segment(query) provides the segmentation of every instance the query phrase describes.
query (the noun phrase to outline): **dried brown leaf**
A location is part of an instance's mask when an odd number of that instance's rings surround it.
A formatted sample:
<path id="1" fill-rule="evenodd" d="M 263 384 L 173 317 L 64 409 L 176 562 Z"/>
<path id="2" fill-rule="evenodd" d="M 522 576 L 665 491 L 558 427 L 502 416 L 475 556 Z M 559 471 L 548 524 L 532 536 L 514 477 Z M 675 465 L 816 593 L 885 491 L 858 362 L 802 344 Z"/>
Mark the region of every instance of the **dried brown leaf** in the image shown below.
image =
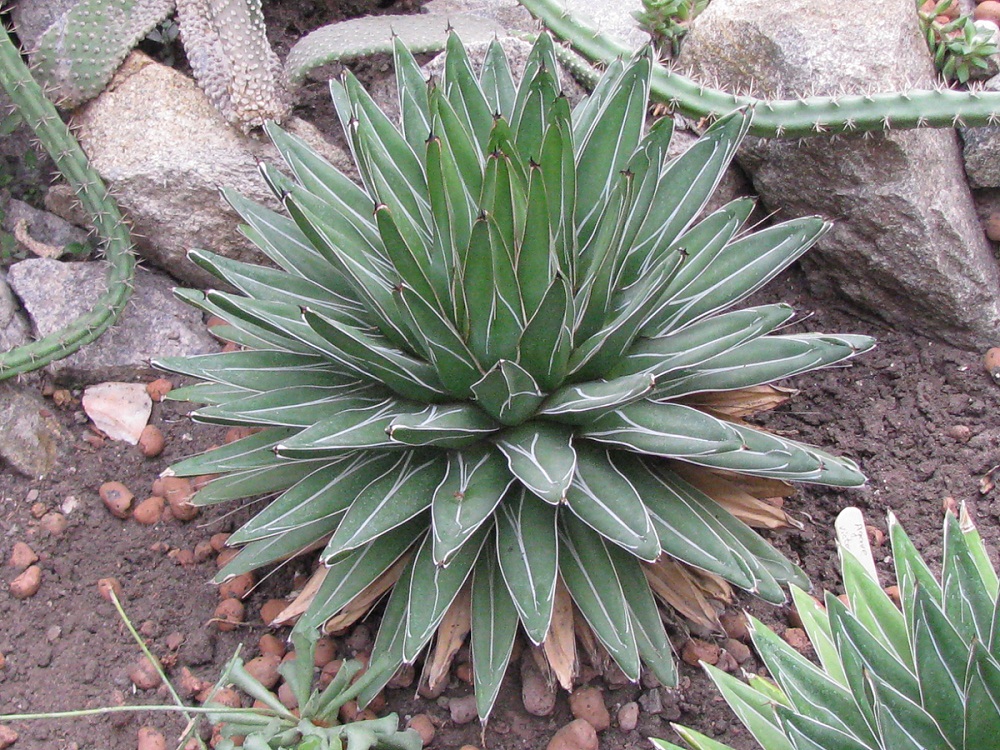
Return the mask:
<path id="1" fill-rule="evenodd" d="M 557 578 L 552 621 L 542 647 L 546 658 L 561 686 L 568 691 L 572 690 L 577 667 L 575 621 L 572 599 L 561 578 Z"/>
<path id="2" fill-rule="evenodd" d="M 652 590 L 658 597 L 694 623 L 712 629 L 721 630 L 718 614 L 708 598 L 721 598 L 715 594 L 721 593 L 717 583 L 713 581 L 696 578 L 694 569 L 666 556 L 662 556 L 657 562 L 650 564 L 643 564 L 643 569 Z M 719 579 L 725 587 L 725 582 Z"/>
<path id="3" fill-rule="evenodd" d="M 684 404 L 712 411 L 722 416 L 739 419 L 751 415 L 776 408 L 796 394 L 797 390 L 771 385 L 761 385 L 743 389 L 695 394 L 680 400 Z"/>
<path id="4" fill-rule="evenodd" d="M 450 668 L 456 654 L 463 644 L 471 628 L 471 581 L 467 581 L 447 611 L 437 631 L 435 646 L 430 659 L 426 661 L 424 669 L 424 678 L 431 692 L 436 692 L 447 683 Z"/>
<path id="5" fill-rule="evenodd" d="M 399 579 L 412 553 L 405 554 L 363 590 L 336 615 L 327 621 L 323 628 L 326 633 L 333 633 L 348 627 L 365 615 L 371 608 Z"/>
<path id="6" fill-rule="evenodd" d="M 311 604 L 324 580 L 328 571 L 327 567 L 321 564 L 315 571 L 298 596 L 271 621 L 270 625 L 285 625 L 289 624 L 303 614 Z"/>
<path id="7" fill-rule="evenodd" d="M 740 520 L 754 528 L 778 529 L 792 527 L 800 529 L 804 526 L 773 503 L 757 497 L 738 484 L 739 479 L 733 480 L 714 472 L 694 466 L 677 471 L 684 479 L 710 497 Z"/>

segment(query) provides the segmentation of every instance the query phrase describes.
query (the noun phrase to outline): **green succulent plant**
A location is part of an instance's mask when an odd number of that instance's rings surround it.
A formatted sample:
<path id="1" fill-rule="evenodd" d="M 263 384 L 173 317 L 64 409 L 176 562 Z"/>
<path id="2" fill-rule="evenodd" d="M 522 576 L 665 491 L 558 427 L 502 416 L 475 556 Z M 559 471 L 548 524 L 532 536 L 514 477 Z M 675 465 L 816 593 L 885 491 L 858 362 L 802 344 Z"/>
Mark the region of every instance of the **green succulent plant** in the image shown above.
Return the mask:
<path id="1" fill-rule="evenodd" d="M 687 25 L 708 6 L 709 0 L 642 0 L 642 11 L 637 11 L 632 14 L 643 29 L 649 33 L 657 44 L 673 57 L 679 54 L 681 42 L 687 31 Z"/>
<path id="2" fill-rule="evenodd" d="M 993 34 L 976 26 L 973 17 L 967 14 L 960 14 L 948 23 L 939 23 L 938 19 L 951 9 L 956 0 L 942 0 L 929 11 L 924 11 L 924 1 L 917 1 L 919 23 L 929 49 L 932 53 L 937 71 L 947 80 L 965 84 L 976 70 L 988 71 L 990 57 L 1000 52 L 994 40 Z"/>
<path id="3" fill-rule="evenodd" d="M 998 578 L 979 535 L 963 505 L 960 521 L 952 512 L 945 515 L 942 573 L 936 578 L 891 512 L 888 522 L 901 604 L 894 602 L 878 583 L 873 564 L 840 547 L 844 583 L 849 605 L 827 592 L 824 605 L 800 589 L 792 588 L 794 600 L 821 664 L 817 667 L 757 620 L 752 621 L 751 636 L 758 652 L 777 684 L 754 674 L 748 684 L 711 666 L 705 667 L 734 711 L 765 750 L 966 750 L 996 746 L 1000 730 L 1000 610 L 997 606 Z M 728 750 L 727 746 L 689 729 L 674 726 L 693 750 Z M 682 750 L 666 741 L 652 740 L 662 750 Z"/>
<path id="4" fill-rule="evenodd" d="M 400 731 L 396 714 L 341 725 L 338 714 L 341 707 L 353 699 L 351 682 L 364 668 L 357 660 L 346 661 L 326 688 L 313 689 L 314 658 L 317 635 L 315 631 L 298 631 L 292 635 L 297 658 L 285 661 L 278 667 L 297 700 L 298 709 L 295 713 L 281 703 L 278 697 L 246 670 L 240 657 L 236 655 L 226 666 L 223 679 L 245 692 L 261 704 L 258 708 L 238 710 L 225 708 L 216 713 L 208 712 L 210 722 L 220 725 L 222 741 L 214 746 L 218 750 L 232 750 L 237 747 L 253 750 L 342 750 L 345 746 L 351 750 L 420 750 L 423 744 L 420 736 L 414 729 Z"/>
<path id="5" fill-rule="evenodd" d="M 330 87 L 363 182 L 357 185 L 279 127 L 267 127 L 295 179 L 266 166 L 263 172 L 290 215 L 285 217 L 228 192 L 228 199 L 246 221 L 245 232 L 282 270 L 245 264 L 196 250 L 191 257 L 241 293 L 181 291 L 182 298 L 229 323 L 212 329 L 244 351 L 160 360 L 159 367 L 207 381 L 171 393 L 205 405 L 192 414 L 198 421 L 262 428 L 259 433 L 172 466 L 174 475 L 221 474 L 193 497 L 201 505 L 268 493 L 271 503 L 229 539 L 244 549 L 219 573 L 221 579 L 315 548 L 323 564 L 302 598 L 300 627 L 343 628 L 391 589 L 372 657 L 372 691 L 421 654 L 440 627 L 427 679 L 446 680 L 448 662 L 469 630 L 480 717 L 489 715 L 519 627 L 544 651 L 563 685 L 573 684 L 575 630 L 587 626 L 628 678 L 637 679 L 643 661 L 667 684 L 676 680 L 671 651 L 653 594 L 695 619 L 718 625 L 709 597 L 727 598 L 732 584 L 773 602 L 784 602 L 783 583 L 806 583 L 801 571 L 743 522 L 774 528 L 791 521 L 770 499 L 789 494 L 791 480 L 852 487 L 865 481 L 852 462 L 755 427 L 744 418 L 788 398 L 773 381 L 847 360 L 874 344 L 865 336 L 776 333 L 794 314 L 784 303 L 729 310 L 804 253 L 829 227 L 810 216 L 749 233 L 750 200 L 738 199 L 698 219 L 750 124 L 743 112 L 723 117 L 677 160 L 666 160 L 673 122 L 663 118 L 644 133 L 651 62 L 649 55 L 612 63 L 591 96 L 573 110 L 560 92 L 551 38 L 541 35 L 516 86 L 499 42 L 490 46 L 478 78 L 457 35 L 449 38 L 442 80 L 429 84 L 401 42 L 394 47 L 402 129 L 389 121 L 352 75 Z"/>

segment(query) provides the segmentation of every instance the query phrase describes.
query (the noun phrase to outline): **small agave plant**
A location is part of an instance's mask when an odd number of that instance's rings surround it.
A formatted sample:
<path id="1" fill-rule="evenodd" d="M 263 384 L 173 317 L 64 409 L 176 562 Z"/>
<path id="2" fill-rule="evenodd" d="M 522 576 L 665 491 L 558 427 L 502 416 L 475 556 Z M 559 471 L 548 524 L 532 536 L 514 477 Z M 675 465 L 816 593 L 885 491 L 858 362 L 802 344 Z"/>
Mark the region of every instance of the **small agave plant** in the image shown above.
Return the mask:
<path id="1" fill-rule="evenodd" d="M 559 89 L 552 40 L 540 35 L 517 86 L 499 42 L 490 46 L 478 77 L 458 37 L 450 37 L 441 81 L 429 83 L 401 43 L 394 48 L 402 128 L 389 121 L 352 75 L 331 87 L 362 180 L 360 187 L 277 126 L 267 129 L 295 178 L 265 166 L 264 174 L 289 214 L 287 218 L 230 193 L 227 198 L 246 221 L 245 232 L 282 270 L 250 265 L 196 250 L 193 259 L 241 292 L 181 292 L 182 298 L 229 323 L 214 329 L 243 351 L 159 361 L 161 368 L 208 381 L 173 393 L 204 405 L 193 416 L 203 422 L 261 428 L 256 434 L 173 466 L 175 475 L 222 474 L 194 496 L 200 505 L 267 494 L 271 503 L 229 539 L 243 548 L 219 579 L 319 548 L 321 566 L 297 606 L 301 627 L 341 628 L 362 616 L 390 589 L 368 674 L 376 691 L 401 664 L 415 661 L 440 631 L 424 675 L 433 686 L 447 679 L 448 663 L 469 631 L 480 717 L 489 716 L 519 628 L 542 650 L 563 686 L 571 686 L 576 662 L 575 631 L 596 662 L 605 651 L 633 681 L 643 662 L 668 685 L 677 676 L 654 595 L 693 619 L 718 624 L 710 598 L 726 598 L 734 585 L 773 602 L 784 602 L 783 583 L 807 584 L 801 572 L 747 526 L 779 527 L 790 521 L 771 499 L 789 494 L 791 480 L 850 487 L 865 481 L 852 462 L 755 427 L 744 419 L 788 397 L 773 381 L 844 361 L 874 344 L 865 336 L 775 333 L 794 313 L 784 303 L 729 310 L 800 256 L 829 227 L 819 218 L 801 218 L 752 233 L 743 229 L 753 202 L 739 199 L 697 220 L 749 126 L 744 112 L 724 117 L 682 156 L 667 162 L 672 122 L 663 118 L 644 133 L 651 64 L 648 54 L 611 64 L 593 93 L 572 111 Z"/>
<path id="2" fill-rule="evenodd" d="M 997 746 L 1000 735 L 1000 610 L 998 606 L 998 578 L 979 535 L 963 506 L 960 520 L 950 513 L 946 515 L 941 578 L 935 577 L 892 514 L 888 517 L 901 608 L 879 586 L 873 566 L 841 547 L 843 578 L 849 605 L 827 592 L 825 606 L 798 588 L 792 588 L 794 600 L 821 665 L 817 667 L 757 620 L 752 622 L 752 641 L 777 684 L 753 674 L 748 684 L 713 667 L 704 666 L 735 712 L 764 750 L 975 750 Z M 732 750 L 726 746 L 689 728 L 674 726 L 693 750 Z M 682 750 L 677 746 L 655 738 L 652 743 L 662 750 Z"/>

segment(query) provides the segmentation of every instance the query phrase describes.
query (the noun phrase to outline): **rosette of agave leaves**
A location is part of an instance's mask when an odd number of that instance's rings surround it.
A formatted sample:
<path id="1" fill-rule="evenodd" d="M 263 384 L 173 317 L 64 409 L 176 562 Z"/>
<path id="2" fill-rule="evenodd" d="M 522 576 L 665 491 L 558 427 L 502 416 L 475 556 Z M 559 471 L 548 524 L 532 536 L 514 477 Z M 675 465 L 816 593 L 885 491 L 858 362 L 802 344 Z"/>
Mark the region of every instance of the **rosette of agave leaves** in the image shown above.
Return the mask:
<path id="1" fill-rule="evenodd" d="M 704 624 L 717 624 L 711 598 L 728 598 L 732 585 L 781 603 L 784 583 L 807 583 L 797 568 L 749 528 L 786 526 L 790 520 L 769 498 L 785 496 L 794 480 L 849 487 L 865 481 L 853 463 L 755 427 L 744 418 L 785 400 L 787 392 L 768 383 L 845 360 L 874 343 L 864 336 L 776 333 L 794 314 L 783 303 L 730 310 L 800 256 L 828 227 L 818 218 L 801 218 L 751 233 L 744 228 L 753 202 L 739 199 L 698 219 L 749 125 L 744 112 L 719 119 L 683 156 L 666 159 L 673 123 L 665 118 L 644 129 L 651 64 L 648 54 L 612 63 L 591 95 L 573 110 L 560 92 L 552 40 L 541 34 L 516 85 L 499 42 L 490 46 L 478 77 L 458 37 L 450 37 L 441 79 L 429 82 L 398 40 L 394 51 L 402 124 L 394 125 L 350 74 L 331 88 L 360 176 L 360 186 L 277 126 L 267 128 L 293 177 L 266 166 L 264 175 L 288 212 L 286 217 L 229 193 L 250 237 L 280 270 L 195 251 L 192 258 L 240 292 L 182 292 L 184 299 L 229 323 L 214 329 L 242 351 L 159 361 L 160 367 L 207 381 L 173 394 L 205 405 L 193 414 L 199 421 L 261 428 L 260 432 L 172 467 L 176 475 L 220 474 L 194 497 L 201 505 L 264 494 L 269 504 L 229 539 L 242 548 L 220 579 L 319 548 L 320 568 L 293 608 L 302 627 L 344 628 L 390 591 L 373 653 L 368 698 L 404 663 L 413 663 L 438 633 L 423 674 L 432 687 L 447 679 L 449 663 L 468 632 L 480 717 L 488 717 L 520 628 L 564 684 L 571 687 L 577 658 L 611 659 L 634 681 L 643 662 L 667 685 L 676 678 L 656 598 Z"/>

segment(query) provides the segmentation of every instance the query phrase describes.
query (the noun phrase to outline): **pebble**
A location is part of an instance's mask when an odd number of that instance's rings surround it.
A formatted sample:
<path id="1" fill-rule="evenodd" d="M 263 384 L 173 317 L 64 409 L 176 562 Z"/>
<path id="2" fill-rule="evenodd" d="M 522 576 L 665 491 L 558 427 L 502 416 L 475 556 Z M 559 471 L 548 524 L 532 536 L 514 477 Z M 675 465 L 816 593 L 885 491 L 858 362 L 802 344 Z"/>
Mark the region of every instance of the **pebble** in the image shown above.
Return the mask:
<path id="1" fill-rule="evenodd" d="M 232 708 L 242 708 L 242 700 L 238 692 L 234 689 L 230 687 L 225 687 L 215 692 L 211 699 L 211 703 Z M 214 684 L 208 684 L 203 693 L 198 696 L 199 701 L 206 702 L 214 688 Z"/>
<path id="2" fill-rule="evenodd" d="M 288 605 L 287 601 L 280 599 L 272 599 L 267 601 L 261 606 L 260 613 L 262 622 L 266 625 L 270 625 L 274 620 Z"/>
<path id="3" fill-rule="evenodd" d="M 14 744 L 17 740 L 19 736 L 17 732 L 12 728 L 6 725 L 0 725 L 0 750 L 4 750 Z"/>
<path id="4" fill-rule="evenodd" d="M 268 633 L 261 636 L 258 646 L 259 654 L 271 654 L 276 656 L 280 659 L 284 656 L 287 650 L 285 643 L 273 634 Z"/>
<path id="5" fill-rule="evenodd" d="M 144 690 L 151 690 L 157 688 L 162 683 L 162 679 L 156 668 L 147 657 L 143 656 L 127 668 L 130 681 L 139 689 Z"/>
<path id="6" fill-rule="evenodd" d="M 125 485 L 120 482 L 105 482 L 99 489 L 99 493 L 100 497 L 108 509 L 115 517 L 123 519 L 128 517 L 134 497 L 134 495 Z"/>
<path id="7" fill-rule="evenodd" d="M 598 738 L 594 727 L 587 721 L 580 719 L 576 719 L 558 730 L 547 746 L 547 750 L 598 750 Z"/>
<path id="8" fill-rule="evenodd" d="M 317 640 L 314 651 L 314 665 L 321 669 L 337 657 L 337 644 L 332 638 L 326 637 L 322 637 Z"/>
<path id="9" fill-rule="evenodd" d="M 984 367 L 994 381 L 1000 384 L 1000 347 L 995 347 L 988 350 L 984 357 Z"/>
<path id="10" fill-rule="evenodd" d="M 387 687 L 394 689 L 405 688 L 410 687 L 415 679 L 415 667 L 412 665 L 403 664 L 388 682 Z"/>
<path id="11" fill-rule="evenodd" d="M 729 638 L 746 642 L 749 638 L 749 633 L 746 616 L 741 612 L 737 612 L 727 611 L 721 615 L 720 622 L 725 632 Z"/>
<path id="12" fill-rule="evenodd" d="M 218 593 L 221 599 L 234 598 L 242 600 L 249 594 L 255 584 L 255 575 L 251 572 L 247 572 L 232 577 L 220 584 L 218 588 Z M 196 556 L 192 552 L 192 561 L 196 561 Z"/>
<path id="13" fill-rule="evenodd" d="M 166 394 L 172 390 L 173 384 L 167 379 L 161 378 L 146 384 L 146 390 L 152 401 L 157 402 L 161 402 Z"/>
<path id="14" fill-rule="evenodd" d="M 167 750 L 167 744 L 165 736 L 158 730 L 152 727 L 144 726 L 138 730 L 137 746 L 137 750 Z"/>
<path id="15" fill-rule="evenodd" d="M 600 732 L 608 728 L 611 723 L 610 714 L 605 704 L 602 691 L 595 687 L 588 686 L 579 688 L 572 693 L 569 698 L 570 709 L 575 718 L 587 720 L 594 728 L 596 732 Z"/>
<path id="16" fill-rule="evenodd" d="M 196 544 L 193 551 L 194 561 L 199 564 L 208 561 L 215 553 L 215 551 L 208 540 L 202 540 Z"/>
<path id="17" fill-rule="evenodd" d="M 420 713 L 415 715 L 408 721 L 407 726 L 417 732 L 420 736 L 424 746 L 429 745 L 433 740 L 436 732 L 436 728 L 427 714 Z"/>
<path id="18" fill-rule="evenodd" d="M 155 425 L 147 424 L 142 430 L 139 437 L 138 445 L 144 457 L 149 458 L 153 458 L 159 456 L 163 451 L 165 440 L 164 436 L 160 428 Z"/>
<path id="19" fill-rule="evenodd" d="M 122 585 L 118 579 L 114 578 L 103 578 L 98 580 L 97 585 L 100 595 L 106 600 L 111 601 L 111 594 L 113 591 L 115 596 L 120 602 L 122 598 Z"/>
<path id="20" fill-rule="evenodd" d="M 209 542 L 215 552 L 219 553 L 226 548 L 226 544 L 230 535 L 229 533 L 221 532 L 214 534 L 210 537 Z"/>
<path id="21" fill-rule="evenodd" d="M 549 686 L 535 663 L 530 652 L 526 651 L 522 657 L 521 664 L 522 698 L 525 709 L 531 714 L 537 716 L 548 716 L 554 711 L 556 702 L 556 694 L 554 688 Z"/>
<path id="22" fill-rule="evenodd" d="M 474 694 L 451 699 L 448 706 L 453 723 L 461 725 L 466 724 L 474 720 L 478 716 L 476 698 Z"/>
<path id="23" fill-rule="evenodd" d="M 192 520 L 199 514 L 199 508 L 191 503 L 190 500 L 194 493 L 190 480 L 184 477 L 163 477 L 159 488 L 169 506 L 174 518 L 184 522 Z"/>
<path id="24" fill-rule="evenodd" d="M 722 650 L 720 653 L 716 666 L 725 672 L 734 673 L 738 671 L 739 665 L 736 659 L 728 651 Z"/>
<path id="25" fill-rule="evenodd" d="M 63 535 L 68 527 L 68 520 L 61 512 L 51 511 L 42 516 L 39 522 L 40 527 L 49 534 L 54 537 L 59 537 Z"/>
<path id="26" fill-rule="evenodd" d="M 223 600 L 217 607 L 214 614 L 214 618 L 216 627 L 219 631 L 226 632 L 233 631 L 244 622 L 245 607 L 240 600 L 233 598 L 229 598 Z"/>
<path id="27" fill-rule="evenodd" d="M 972 432 L 970 427 L 966 425 L 955 425 L 946 429 L 946 435 L 957 442 L 966 443 L 971 438 Z"/>
<path id="28" fill-rule="evenodd" d="M 717 664 L 721 650 L 717 644 L 709 642 L 696 638 L 691 638 L 684 645 L 682 649 L 681 656 L 684 662 L 692 666 L 698 666 L 703 661 L 712 665 Z"/>
<path id="29" fill-rule="evenodd" d="M 638 722 L 640 709 L 638 703 L 633 701 L 624 704 L 619 709 L 617 713 L 617 720 L 619 728 L 624 731 L 631 731 L 636 729 Z"/>
<path id="30" fill-rule="evenodd" d="M 373 644 L 373 639 L 371 629 L 363 623 L 356 626 L 346 640 L 345 645 L 348 651 L 355 654 L 361 652 L 370 651 Z"/>
<path id="31" fill-rule="evenodd" d="M 638 700 L 639 705 L 643 711 L 648 714 L 658 714 L 662 712 L 663 708 L 661 693 L 660 689 L 652 689 L 641 694 Z"/>
<path id="32" fill-rule="evenodd" d="M 745 663 L 752 655 L 750 648 L 742 642 L 734 639 L 728 639 L 725 644 L 725 650 L 740 664 Z"/>
<path id="33" fill-rule="evenodd" d="M 786 642 L 796 650 L 805 655 L 811 655 L 813 648 L 804 629 L 793 627 L 789 627 L 784 632 L 783 637 Z"/>
<path id="34" fill-rule="evenodd" d="M 176 686 L 181 696 L 185 698 L 191 698 L 197 695 L 207 687 L 208 683 L 193 674 L 187 666 L 183 666 L 180 671 L 180 675 L 176 679 Z"/>
<path id="35" fill-rule="evenodd" d="M 20 574 L 9 584 L 9 588 L 11 595 L 18 599 L 26 599 L 35 595 L 39 589 L 42 581 L 42 569 L 37 565 L 31 565 Z"/>
<path id="36" fill-rule="evenodd" d="M 39 558 L 29 545 L 23 542 L 16 542 L 13 546 L 9 560 L 9 565 L 19 571 L 23 570 L 37 562 Z"/>
<path id="37" fill-rule="evenodd" d="M 246 671 L 266 688 L 270 690 L 277 684 L 280 678 L 278 668 L 281 663 L 281 657 L 274 654 L 263 654 L 252 659 L 245 663 L 245 667 Z"/>

